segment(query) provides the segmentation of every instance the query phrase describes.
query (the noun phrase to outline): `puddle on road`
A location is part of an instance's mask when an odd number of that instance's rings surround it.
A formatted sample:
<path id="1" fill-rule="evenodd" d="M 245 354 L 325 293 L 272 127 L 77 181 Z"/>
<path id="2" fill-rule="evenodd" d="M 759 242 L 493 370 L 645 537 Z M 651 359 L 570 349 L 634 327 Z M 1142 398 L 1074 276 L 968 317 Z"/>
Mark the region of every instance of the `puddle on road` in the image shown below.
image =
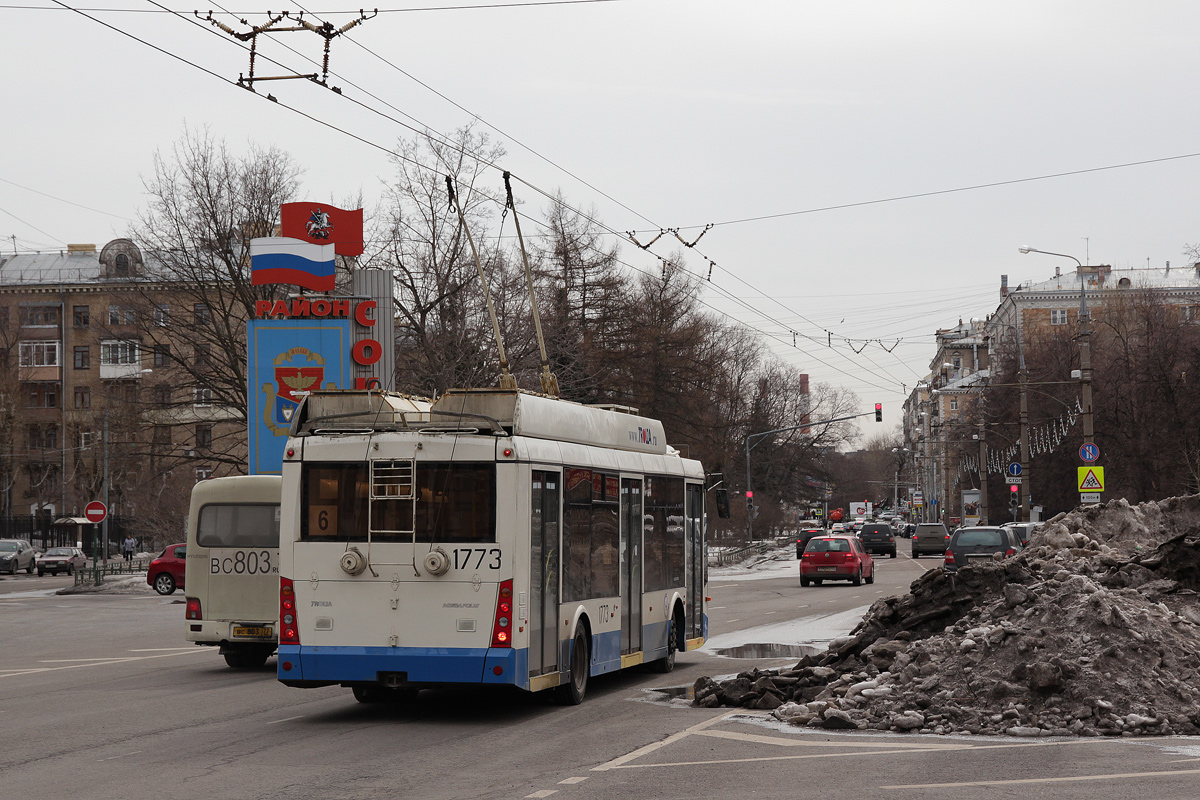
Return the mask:
<path id="1" fill-rule="evenodd" d="M 750 643 L 728 648 L 722 648 L 715 651 L 717 655 L 734 658 L 743 659 L 801 658 L 807 655 L 814 655 L 821 652 L 818 648 L 806 645 L 788 645 L 776 643 Z"/>

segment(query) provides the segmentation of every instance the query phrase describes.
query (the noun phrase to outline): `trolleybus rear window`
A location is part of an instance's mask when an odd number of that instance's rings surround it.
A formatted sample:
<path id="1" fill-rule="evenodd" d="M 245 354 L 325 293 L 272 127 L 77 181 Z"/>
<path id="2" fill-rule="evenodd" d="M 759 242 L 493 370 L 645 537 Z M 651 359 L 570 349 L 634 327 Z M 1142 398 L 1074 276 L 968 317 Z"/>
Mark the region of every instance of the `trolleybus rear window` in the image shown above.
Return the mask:
<path id="1" fill-rule="evenodd" d="M 208 504 L 201 508 L 197 533 L 197 544 L 202 547 L 217 548 L 274 548 L 279 546 L 280 508 L 279 504 Z"/>
<path id="2" fill-rule="evenodd" d="M 311 463 L 304 466 L 301 526 L 302 540 L 359 541 L 380 541 L 455 542 L 495 542 L 495 468 L 493 463 L 453 463 L 375 460 L 367 463 Z"/>

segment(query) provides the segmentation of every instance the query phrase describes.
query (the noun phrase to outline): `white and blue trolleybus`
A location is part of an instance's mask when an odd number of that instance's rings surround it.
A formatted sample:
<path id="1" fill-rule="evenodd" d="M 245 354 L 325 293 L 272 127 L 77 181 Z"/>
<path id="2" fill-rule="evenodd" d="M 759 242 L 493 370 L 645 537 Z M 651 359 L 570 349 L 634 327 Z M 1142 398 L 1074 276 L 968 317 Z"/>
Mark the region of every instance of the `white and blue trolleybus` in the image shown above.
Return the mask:
<path id="1" fill-rule="evenodd" d="M 704 473 L 700 462 L 682 457 L 665 440 L 661 423 L 620 407 L 592 407 L 510 389 L 452 390 L 432 403 L 380 392 L 313 392 L 295 413 L 283 460 L 278 678 L 292 687 L 347 686 L 362 703 L 410 697 L 423 687 L 480 684 L 509 685 L 533 692 L 553 689 L 565 703 L 581 703 L 590 677 L 645 663 L 664 673 L 673 667 L 676 652 L 700 647 L 707 636 Z"/>

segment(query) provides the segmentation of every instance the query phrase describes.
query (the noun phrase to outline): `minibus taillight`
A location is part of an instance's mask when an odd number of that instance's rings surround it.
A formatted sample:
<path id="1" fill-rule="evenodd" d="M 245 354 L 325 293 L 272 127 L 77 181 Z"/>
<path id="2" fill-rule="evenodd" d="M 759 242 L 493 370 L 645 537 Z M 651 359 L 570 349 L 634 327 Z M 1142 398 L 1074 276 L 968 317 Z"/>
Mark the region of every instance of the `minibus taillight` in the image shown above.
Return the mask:
<path id="1" fill-rule="evenodd" d="M 186 601 L 185 617 L 189 620 L 201 620 L 203 619 L 200 601 L 198 598 L 192 598 L 188 597 Z"/>
<path id="2" fill-rule="evenodd" d="M 512 629 L 512 608 L 513 580 L 509 579 L 500 583 L 492 638 L 491 647 L 511 647 Z"/>
<path id="3" fill-rule="evenodd" d="M 291 579 L 280 577 L 280 623 L 279 644 L 299 645 L 296 612 L 296 606 L 292 581 Z"/>

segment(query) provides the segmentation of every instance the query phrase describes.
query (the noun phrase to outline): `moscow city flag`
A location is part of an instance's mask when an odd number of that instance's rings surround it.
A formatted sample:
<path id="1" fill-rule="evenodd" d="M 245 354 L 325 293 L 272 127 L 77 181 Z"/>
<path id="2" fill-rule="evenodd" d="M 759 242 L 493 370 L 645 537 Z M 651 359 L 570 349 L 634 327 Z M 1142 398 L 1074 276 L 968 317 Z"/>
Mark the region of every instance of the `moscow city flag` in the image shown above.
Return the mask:
<path id="1" fill-rule="evenodd" d="M 334 277 L 335 265 L 334 244 L 319 245 L 288 237 L 264 237 L 251 239 L 250 246 L 252 285 L 290 284 L 316 291 L 330 292 L 334 290 Z"/>
<path id="2" fill-rule="evenodd" d="M 348 256 L 358 256 L 364 252 L 363 209 L 344 210 L 328 204 L 309 202 L 294 202 L 281 205 L 281 235 L 316 244 L 334 244 L 337 255 Z"/>

